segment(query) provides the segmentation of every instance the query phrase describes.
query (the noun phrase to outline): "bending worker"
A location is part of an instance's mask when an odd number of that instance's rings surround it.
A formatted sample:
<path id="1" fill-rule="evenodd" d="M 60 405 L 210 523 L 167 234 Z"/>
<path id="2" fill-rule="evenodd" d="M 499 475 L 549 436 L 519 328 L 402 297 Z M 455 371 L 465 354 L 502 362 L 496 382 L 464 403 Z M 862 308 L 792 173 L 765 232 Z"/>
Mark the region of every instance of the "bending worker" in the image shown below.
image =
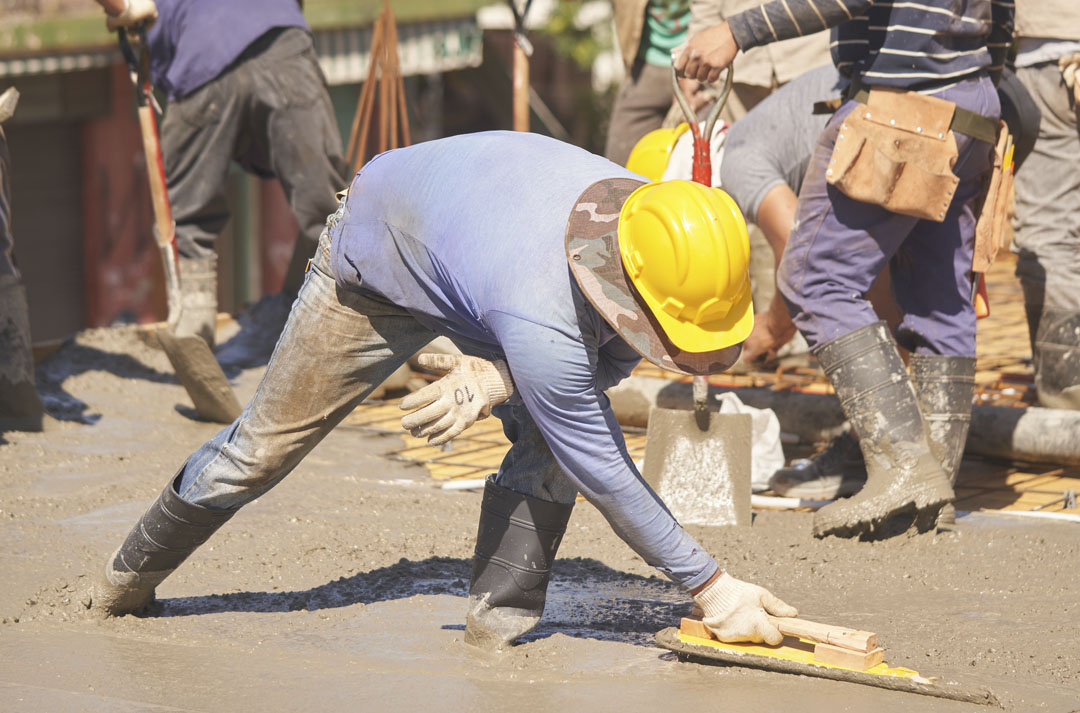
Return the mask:
<path id="1" fill-rule="evenodd" d="M 882 4 L 866 0 L 775 0 L 694 35 L 675 63 L 678 72 L 701 81 L 715 81 L 739 50 L 834 26 L 833 57 L 838 70 L 852 81 L 845 99 L 818 139 L 799 194 L 795 224 L 778 271 L 778 285 L 794 321 L 829 378 L 858 438 L 867 469 L 867 484 L 852 498 L 831 504 L 815 513 L 815 535 L 875 535 L 897 514 L 913 514 L 919 529 L 929 529 L 954 495 L 941 453 L 954 452 L 969 419 L 975 363 L 975 316 L 971 295 L 975 219 L 974 204 L 992 164 L 1000 106 L 991 77 L 1000 75 L 1011 31 L 1013 4 L 1010 0 L 935 0 Z M 928 386 L 917 394 L 897 350 L 893 335 L 864 296 L 886 263 L 890 265 L 894 296 L 904 316 L 894 332 L 901 345 L 912 352 L 912 368 Z M 930 437 L 920 400 L 936 415 Z"/>
<path id="2" fill-rule="evenodd" d="M 154 25 L 148 35 L 151 80 L 169 99 L 160 131 L 166 184 L 176 229 L 183 306 L 176 334 L 201 336 L 213 347 L 217 310 L 217 267 L 216 240 L 229 218 L 225 180 L 233 160 L 258 177 L 279 179 L 300 228 L 290 265 L 285 268 L 284 291 L 292 296 L 300 287 L 304 262 L 314 252 L 325 218 L 336 209 L 335 193 L 348 182 L 348 172 L 328 91 L 298 0 L 96 0 L 107 11 L 109 28 Z"/>
<path id="3" fill-rule="evenodd" d="M 683 374 L 715 373 L 732 365 L 751 326 L 745 225 L 727 194 L 689 182 L 645 183 L 627 169 L 567 144 L 529 133 L 494 132 L 453 137 L 388 152 L 376 157 L 357 175 L 338 211 L 330 217 L 304 283 L 257 394 L 240 417 L 189 457 L 100 573 L 92 594 L 92 608 L 114 615 L 140 610 L 150 600 L 157 585 L 236 511 L 274 486 L 379 383 L 438 333 L 451 338 L 467 356 L 455 357 L 450 373 L 414 400 L 402 425 L 441 444 L 487 413 L 498 415 L 513 446 L 485 488 L 471 582 L 466 642 L 497 647 L 533 629 L 542 612 L 550 569 L 579 490 L 643 559 L 692 593 L 710 627 L 724 640 L 781 641 L 765 615 L 794 616 L 796 611 L 763 589 L 721 572 L 712 557 L 683 530 L 636 470 L 604 391 L 624 379 L 641 358 Z"/>

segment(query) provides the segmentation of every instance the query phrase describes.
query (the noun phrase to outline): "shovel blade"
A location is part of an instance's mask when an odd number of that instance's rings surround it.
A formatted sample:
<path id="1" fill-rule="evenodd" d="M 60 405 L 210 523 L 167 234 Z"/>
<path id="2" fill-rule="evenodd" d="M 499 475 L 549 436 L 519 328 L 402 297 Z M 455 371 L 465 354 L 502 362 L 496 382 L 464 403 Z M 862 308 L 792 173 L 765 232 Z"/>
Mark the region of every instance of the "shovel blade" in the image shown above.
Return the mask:
<path id="1" fill-rule="evenodd" d="M 751 455 L 752 439 L 751 418 L 749 414 L 709 414 L 707 425 L 694 411 L 654 408 L 650 411 L 642 476 L 660 496 L 679 522 L 685 524 L 716 525 L 751 525 Z"/>
<path id="2" fill-rule="evenodd" d="M 157 329 L 157 336 L 172 365 L 177 376 L 191 399 L 196 410 L 203 419 L 223 424 L 232 423 L 240 414 L 242 409 L 225 375 L 206 342 L 198 336 L 177 336 L 164 329 Z"/>

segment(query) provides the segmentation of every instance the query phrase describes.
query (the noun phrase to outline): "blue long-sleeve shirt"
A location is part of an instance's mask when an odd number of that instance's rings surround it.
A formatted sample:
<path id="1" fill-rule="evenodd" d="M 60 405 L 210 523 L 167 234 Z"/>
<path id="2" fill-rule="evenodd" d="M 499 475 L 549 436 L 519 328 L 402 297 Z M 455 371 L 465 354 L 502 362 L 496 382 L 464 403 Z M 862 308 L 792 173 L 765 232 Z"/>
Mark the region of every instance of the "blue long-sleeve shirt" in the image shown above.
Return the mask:
<path id="1" fill-rule="evenodd" d="M 424 325 L 453 339 L 466 353 L 507 360 L 518 393 L 563 471 L 617 532 L 643 559 L 689 589 L 704 583 L 718 569 L 714 561 L 678 524 L 656 494 L 645 483 L 631 459 L 604 390 L 625 378 L 640 359 L 585 299 L 569 270 L 563 239 L 571 208 L 584 189 L 598 180 L 615 177 L 641 178 L 612 162 L 556 140 L 528 133 L 491 132 L 446 138 L 384 153 L 369 162 L 353 181 L 342 219 L 333 235 L 333 267 L 337 283 L 344 289 L 375 292 L 403 307 Z"/>
<path id="2" fill-rule="evenodd" d="M 759 45 L 833 28 L 831 46 L 834 63 L 844 76 L 860 76 L 865 84 L 892 86 L 907 89 L 937 91 L 987 72 L 995 75 L 1002 70 L 1013 27 L 1014 0 L 773 0 L 731 17 L 728 24 L 739 47 L 744 50 Z"/>
<path id="3" fill-rule="evenodd" d="M 307 27 L 298 0 L 155 0 L 160 16 L 148 35 L 151 60 L 151 78 L 155 86 L 165 92 L 170 101 L 182 98 L 216 77 L 232 63 L 256 40 L 271 29 L 279 27 Z"/>

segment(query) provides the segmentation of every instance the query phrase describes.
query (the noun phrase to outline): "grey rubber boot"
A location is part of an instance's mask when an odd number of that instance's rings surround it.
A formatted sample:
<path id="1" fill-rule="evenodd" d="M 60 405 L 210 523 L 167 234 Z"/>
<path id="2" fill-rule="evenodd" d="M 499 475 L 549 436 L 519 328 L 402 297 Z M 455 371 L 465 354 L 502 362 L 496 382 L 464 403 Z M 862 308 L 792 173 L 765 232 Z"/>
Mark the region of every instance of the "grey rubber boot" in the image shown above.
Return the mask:
<path id="1" fill-rule="evenodd" d="M 118 616 L 140 612 L 154 599 L 154 589 L 196 549 L 233 516 L 236 510 L 217 510 L 187 503 L 180 498 L 175 489 L 180 477 L 179 473 L 169 483 L 158 498 L 143 515 L 120 547 L 110 556 L 103 570 L 93 578 L 88 606 L 92 612 L 106 616 Z"/>
<path id="2" fill-rule="evenodd" d="M 496 650 L 513 643 L 515 639 L 533 630 L 543 613 L 552 564 L 566 528 L 574 504 L 555 503 L 520 494 L 497 485 L 490 477 L 485 487 L 471 576 L 465 643 L 483 649 Z"/>
<path id="3" fill-rule="evenodd" d="M 852 427 L 858 435 L 867 470 L 867 483 L 855 496 L 829 504 L 815 513 L 813 529 L 815 536 L 874 536 L 891 516 L 913 512 L 920 531 L 932 527 L 941 508 L 953 499 L 953 492 L 946 474 L 931 452 L 926 429 L 912 385 L 886 323 L 878 322 L 857 329 L 816 348 L 814 354 L 833 386 Z"/>
<path id="4" fill-rule="evenodd" d="M 0 276 L 0 430 L 41 431 L 43 426 L 44 408 L 34 385 L 34 370 L 28 308 L 25 289 L 16 275 Z"/>
<path id="5" fill-rule="evenodd" d="M 788 467 L 777 470 L 769 480 L 769 488 L 781 496 L 808 499 L 829 500 L 852 495 L 862 487 L 866 480 L 866 471 L 860 446 L 847 431 L 832 440 L 826 448 L 806 458 L 796 460 Z"/>
<path id="6" fill-rule="evenodd" d="M 950 484 L 955 485 L 971 421 L 972 402 L 974 397 L 976 360 L 972 357 L 912 354 L 909 367 L 911 379 L 928 432 L 931 451 L 949 478 Z M 938 519 L 938 526 L 955 524 L 955 510 L 951 503 L 943 507 Z"/>
<path id="7" fill-rule="evenodd" d="M 1035 340 L 1034 360 L 1035 364 L 1035 383 L 1040 405 L 1049 408 L 1080 410 L 1080 312 L 1052 308 L 1044 305 Z"/>
<path id="8" fill-rule="evenodd" d="M 215 341 L 215 335 L 217 312 L 217 257 L 214 255 L 206 258 L 179 258 L 179 272 L 181 292 L 181 316 L 176 328 L 176 336 L 199 336 L 213 348 Z"/>

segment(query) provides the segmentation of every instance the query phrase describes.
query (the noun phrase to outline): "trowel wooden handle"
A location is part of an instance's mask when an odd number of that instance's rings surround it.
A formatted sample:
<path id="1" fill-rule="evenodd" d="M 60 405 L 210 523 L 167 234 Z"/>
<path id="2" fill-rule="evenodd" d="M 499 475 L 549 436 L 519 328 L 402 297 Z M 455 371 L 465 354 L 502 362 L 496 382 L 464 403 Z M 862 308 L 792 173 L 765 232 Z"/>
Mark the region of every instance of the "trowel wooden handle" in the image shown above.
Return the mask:
<path id="1" fill-rule="evenodd" d="M 770 621 L 785 635 L 797 637 L 861 652 L 870 652 L 877 648 L 877 637 L 875 633 L 830 625 L 792 617 L 781 617 L 769 616 Z"/>

